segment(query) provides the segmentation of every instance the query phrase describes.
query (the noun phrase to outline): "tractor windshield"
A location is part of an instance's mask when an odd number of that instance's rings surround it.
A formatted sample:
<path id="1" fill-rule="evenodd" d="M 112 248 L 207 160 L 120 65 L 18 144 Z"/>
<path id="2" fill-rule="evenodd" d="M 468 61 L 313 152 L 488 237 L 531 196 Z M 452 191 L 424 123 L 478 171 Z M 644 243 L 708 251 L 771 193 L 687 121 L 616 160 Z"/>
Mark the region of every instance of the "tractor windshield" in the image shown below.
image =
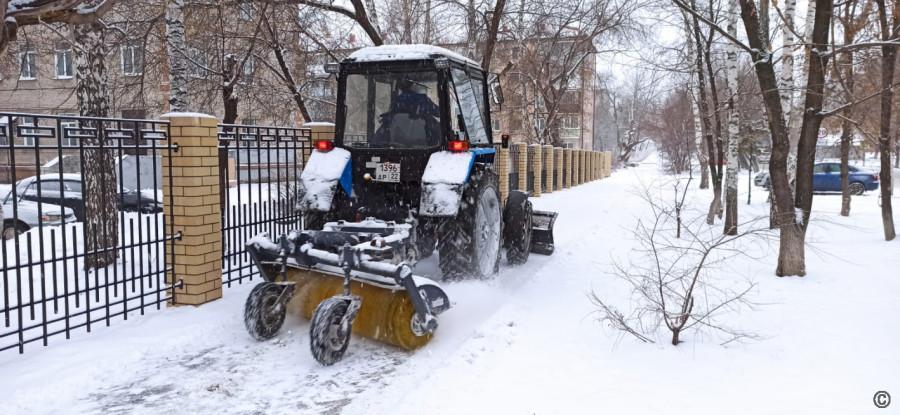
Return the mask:
<path id="1" fill-rule="evenodd" d="M 345 110 L 345 124 L 342 144 L 349 147 L 364 148 L 383 148 L 400 149 L 433 147 L 440 144 L 440 114 L 436 72 L 421 71 L 423 72 L 390 72 L 359 74 L 349 74 L 346 81 Z"/>

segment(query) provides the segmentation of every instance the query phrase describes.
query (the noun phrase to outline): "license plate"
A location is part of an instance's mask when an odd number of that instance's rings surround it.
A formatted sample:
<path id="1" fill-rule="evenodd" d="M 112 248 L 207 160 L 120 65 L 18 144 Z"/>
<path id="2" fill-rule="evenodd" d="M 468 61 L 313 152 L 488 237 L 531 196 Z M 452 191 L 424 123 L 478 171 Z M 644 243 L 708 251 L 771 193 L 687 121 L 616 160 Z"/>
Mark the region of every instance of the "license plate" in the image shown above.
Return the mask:
<path id="1" fill-rule="evenodd" d="M 393 163 L 386 162 L 380 163 L 376 166 L 375 181 L 386 182 L 400 182 L 400 173 L 401 167 L 400 163 Z"/>

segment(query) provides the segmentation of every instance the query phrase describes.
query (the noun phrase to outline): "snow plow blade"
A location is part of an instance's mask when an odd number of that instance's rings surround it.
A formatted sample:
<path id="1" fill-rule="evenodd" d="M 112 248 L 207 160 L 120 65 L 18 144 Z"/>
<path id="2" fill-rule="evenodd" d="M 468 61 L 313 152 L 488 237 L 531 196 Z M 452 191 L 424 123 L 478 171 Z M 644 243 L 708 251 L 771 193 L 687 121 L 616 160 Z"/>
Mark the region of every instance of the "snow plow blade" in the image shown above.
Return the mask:
<path id="1" fill-rule="evenodd" d="M 551 255 L 554 251 L 553 225 L 559 213 L 546 211 L 533 211 L 532 216 L 532 229 L 531 252 L 544 255 Z"/>

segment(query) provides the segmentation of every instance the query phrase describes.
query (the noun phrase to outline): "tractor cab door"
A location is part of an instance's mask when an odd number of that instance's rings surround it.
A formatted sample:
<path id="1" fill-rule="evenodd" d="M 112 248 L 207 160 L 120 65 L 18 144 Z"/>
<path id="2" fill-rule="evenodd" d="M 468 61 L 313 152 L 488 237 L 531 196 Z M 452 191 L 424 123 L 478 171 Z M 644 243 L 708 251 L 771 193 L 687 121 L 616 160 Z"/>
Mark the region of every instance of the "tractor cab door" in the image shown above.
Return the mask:
<path id="1" fill-rule="evenodd" d="M 466 139 L 471 146 L 487 146 L 493 142 L 491 129 L 490 114 L 486 98 L 487 94 L 486 83 L 483 73 L 470 68 L 451 67 L 450 97 L 451 121 L 452 134 L 459 139 Z"/>

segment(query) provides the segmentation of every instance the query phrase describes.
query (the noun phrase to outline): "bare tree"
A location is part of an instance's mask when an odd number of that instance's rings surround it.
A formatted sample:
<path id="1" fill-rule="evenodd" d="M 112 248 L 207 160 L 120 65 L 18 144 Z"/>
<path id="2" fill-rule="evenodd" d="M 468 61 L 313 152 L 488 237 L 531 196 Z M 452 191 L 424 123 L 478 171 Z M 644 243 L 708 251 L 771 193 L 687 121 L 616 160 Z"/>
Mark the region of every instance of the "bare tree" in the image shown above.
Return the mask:
<path id="1" fill-rule="evenodd" d="M 0 0 L 0 9 L 3 13 L 3 26 L 0 32 L 0 54 L 5 53 L 8 43 L 16 39 L 18 29 L 25 26 L 55 23 L 78 24 L 90 24 L 98 21 L 115 4 L 115 0 Z"/>
<path id="2" fill-rule="evenodd" d="M 738 222 L 737 180 L 738 168 L 738 149 L 740 144 L 739 131 L 739 115 L 736 103 L 736 97 L 738 89 L 738 67 L 737 46 L 730 43 L 727 47 L 727 80 L 729 116 L 728 121 L 728 140 L 727 147 L 725 199 L 726 209 L 724 228 L 724 233 L 730 235 L 736 235 Z M 737 37 L 737 23 L 736 0 L 728 0 L 728 31 L 730 35 Z"/>
<path id="3" fill-rule="evenodd" d="M 726 235 L 704 227 L 700 220 L 693 220 L 684 227 L 686 237 L 682 239 L 670 237 L 676 212 L 680 212 L 676 185 L 675 207 L 668 207 L 649 187 L 642 189 L 641 194 L 650 209 L 649 220 L 638 220 L 633 233 L 638 244 L 627 263 L 616 263 L 614 274 L 631 287 L 635 306 L 627 314 L 594 292 L 589 293 L 590 300 L 598 307 L 599 320 L 644 342 L 654 343 L 661 326 L 669 332 L 671 345 L 681 344 L 684 333 L 693 330 L 705 330 L 715 332 L 723 336 L 722 343 L 755 338 L 754 334 L 724 325 L 717 320 L 723 313 L 753 306 L 747 295 L 756 285 L 748 282 L 743 288 L 732 289 L 736 282 L 715 277 L 717 267 L 736 257 L 748 255 L 745 247 L 738 242 L 748 237 L 765 235 L 768 229 L 753 228 L 750 223 L 744 225 L 751 230 L 734 236 Z"/>

